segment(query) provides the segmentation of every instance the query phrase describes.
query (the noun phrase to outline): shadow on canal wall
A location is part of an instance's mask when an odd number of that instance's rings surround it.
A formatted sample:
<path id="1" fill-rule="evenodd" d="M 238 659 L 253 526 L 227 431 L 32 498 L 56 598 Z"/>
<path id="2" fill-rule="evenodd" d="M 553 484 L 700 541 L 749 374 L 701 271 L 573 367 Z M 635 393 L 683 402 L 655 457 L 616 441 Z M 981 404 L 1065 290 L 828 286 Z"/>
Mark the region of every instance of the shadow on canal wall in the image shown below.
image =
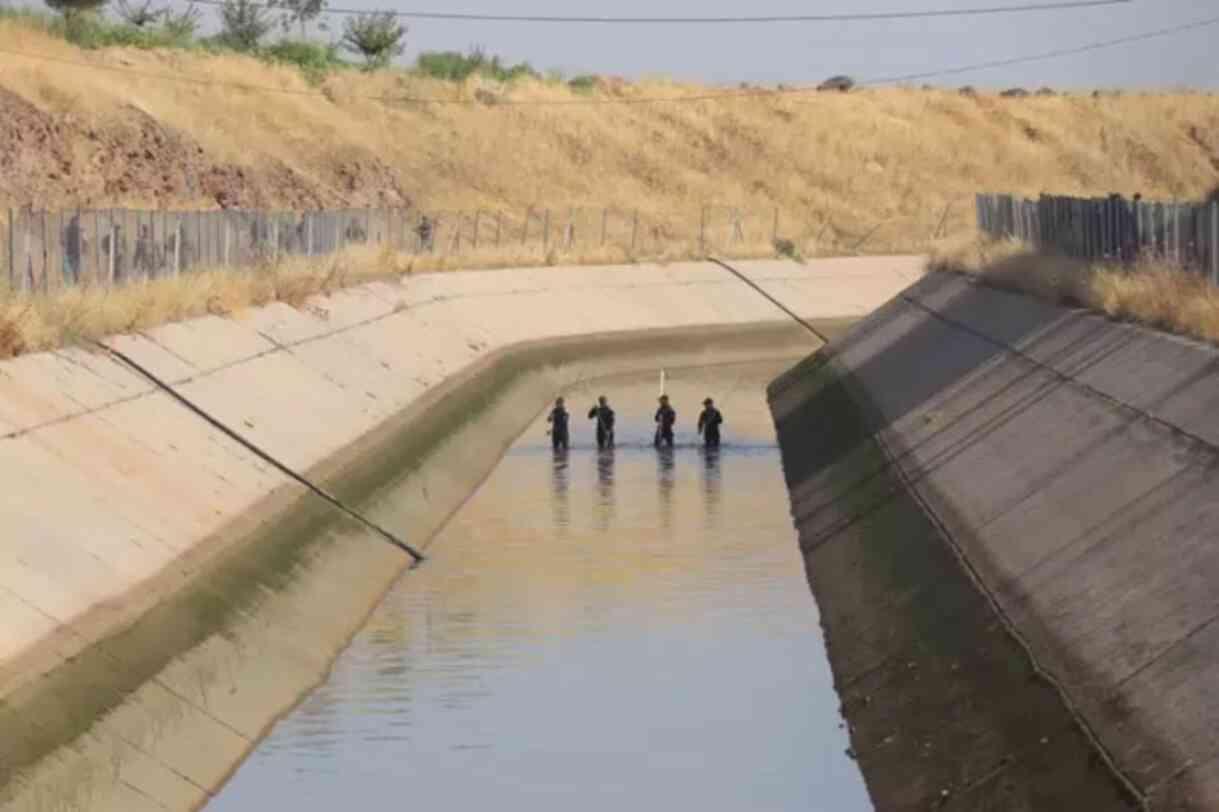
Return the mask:
<path id="1" fill-rule="evenodd" d="M 0 809 L 164 810 L 198 808 L 279 716 L 323 678 L 335 656 L 410 560 L 399 550 L 323 507 L 296 485 L 106 356 L 70 349 L 0 364 L 0 446 L 3 450 L 0 573 Z M 691 263 L 660 268 L 564 269 L 434 275 L 345 291 L 298 310 L 275 304 L 233 320 L 207 318 L 114 339 L 114 344 L 226 424 L 413 543 L 422 546 L 488 474 L 505 448 L 556 392 L 580 380 L 620 372 L 801 356 L 810 350 L 809 339 L 721 269 Z M 862 314 L 918 276 L 917 259 L 802 266 L 762 262 L 747 269 L 759 283 L 820 325 Z M 387 487 L 406 497 L 380 500 Z"/>
<path id="2" fill-rule="evenodd" d="M 1208 346 L 975 285 L 965 277 L 938 273 L 925 278 L 773 383 L 769 392 L 810 584 L 819 602 L 831 660 L 856 754 L 878 809 L 1213 809 L 1219 807 L 1219 708 L 1213 697 L 1219 674 L 1219 498 L 1215 451 L 1219 436 L 1219 353 Z"/>

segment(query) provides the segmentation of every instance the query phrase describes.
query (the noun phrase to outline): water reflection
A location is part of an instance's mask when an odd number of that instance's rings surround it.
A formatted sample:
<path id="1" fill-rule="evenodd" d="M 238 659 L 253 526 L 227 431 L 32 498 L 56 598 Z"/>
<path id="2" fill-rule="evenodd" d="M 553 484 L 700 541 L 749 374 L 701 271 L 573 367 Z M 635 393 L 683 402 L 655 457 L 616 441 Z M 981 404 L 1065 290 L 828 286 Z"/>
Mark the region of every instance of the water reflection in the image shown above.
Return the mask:
<path id="1" fill-rule="evenodd" d="M 659 523 L 661 528 L 667 532 L 672 530 L 673 524 L 673 496 L 675 476 L 675 450 L 671 447 L 662 447 L 656 449 L 657 463 L 657 484 L 659 500 Z"/>
<path id="2" fill-rule="evenodd" d="M 614 475 L 615 453 L 614 448 L 596 450 L 597 498 L 595 513 L 598 531 L 606 532 L 613 524 L 615 513 Z"/>
<path id="3" fill-rule="evenodd" d="M 338 663 L 327 682 L 282 722 L 209 806 L 209 811 L 398 809 L 408 800 L 424 807 L 529 809 L 538 812 L 617 812 L 625 807 L 735 812 L 742 810 L 868 810 L 866 791 L 848 747 L 793 529 L 760 372 L 733 403 L 733 443 L 714 451 L 688 445 L 657 450 L 651 444 L 654 379 L 635 386 L 607 385 L 619 406 L 619 448 L 600 452 L 586 444 L 556 455 L 536 425 L 430 545 L 428 563 L 400 581 Z M 675 375 L 669 381 L 676 402 L 695 402 L 710 383 L 687 386 Z"/>
<path id="4" fill-rule="evenodd" d="M 719 526 L 722 482 L 720 459 L 720 447 L 703 447 L 700 451 L 703 459 L 702 474 L 704 502 L 705 506 L 704 527 L 713 528 Z"/>
<path id="5" fill-rule="evenodd" d="M 565 535 L 571 523 L 569 490 L 569 451 L 566 447 L 552 450 L 552 497 L 551 501 L 554 523 L 557 532 L 561 535 Z"/>

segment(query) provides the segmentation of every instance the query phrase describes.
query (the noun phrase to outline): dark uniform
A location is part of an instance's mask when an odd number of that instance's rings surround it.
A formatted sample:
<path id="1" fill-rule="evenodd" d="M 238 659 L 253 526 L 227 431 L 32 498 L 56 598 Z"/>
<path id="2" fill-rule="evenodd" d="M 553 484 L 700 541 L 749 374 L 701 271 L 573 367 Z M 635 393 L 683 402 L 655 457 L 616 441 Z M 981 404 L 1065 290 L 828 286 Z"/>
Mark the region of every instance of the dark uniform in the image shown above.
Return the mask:
<path id="1" fill-rule="evenodd" d="M 601 397 L 598 404 L 592 407 L 588 414 L 588 419 L 596 419 L 596 440 L 599 449 L 603 449 L 613 447 L 614 441 L 614 431 L 615 413 L 609 406 L 605 397 Z"/>
<path id="2" fill-rule="evenodd" d="M 698 430 L 704 438 L 705 445 L 709 447 L 718 447 L 720 443 L 720 426 L 723 422 L 722 414 L 714 406 L 709 397 L 704 403 L 705 407 L 698 419 Z"/>
<path id="3" fill-rule="evenodd" d="M 563 401 L 559 399 L 550 413 L 547 420 L 552 426 L 551 432 L 552 446 L 555 450 L 561 449 L 565 450 L 569 448 L 569 413 L 565 408 Z"/>
<path id="4" fill-rule="evenodd" d="M 656 413 L 654 419 L 657 425 L 654 443 L 658 447 L 663 444 L 672 447 L 674 443 L 673 429 L 677 416 L 675 410 L 669 405 L 667 397 L 661 397 L 661 404 Z"/>

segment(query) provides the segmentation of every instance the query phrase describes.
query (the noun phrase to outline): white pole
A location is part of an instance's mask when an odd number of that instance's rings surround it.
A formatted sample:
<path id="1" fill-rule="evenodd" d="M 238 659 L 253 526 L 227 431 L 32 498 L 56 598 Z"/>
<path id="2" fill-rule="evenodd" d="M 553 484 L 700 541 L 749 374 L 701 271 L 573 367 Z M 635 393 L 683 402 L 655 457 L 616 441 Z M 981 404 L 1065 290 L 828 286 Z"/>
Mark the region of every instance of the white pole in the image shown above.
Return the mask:
<path id="1" fill-rule="evenodd" d="M 660 371 L 659 384 L 659 394 L 664 396 L 666 389 L 666 373 L 663 367 Z"/>

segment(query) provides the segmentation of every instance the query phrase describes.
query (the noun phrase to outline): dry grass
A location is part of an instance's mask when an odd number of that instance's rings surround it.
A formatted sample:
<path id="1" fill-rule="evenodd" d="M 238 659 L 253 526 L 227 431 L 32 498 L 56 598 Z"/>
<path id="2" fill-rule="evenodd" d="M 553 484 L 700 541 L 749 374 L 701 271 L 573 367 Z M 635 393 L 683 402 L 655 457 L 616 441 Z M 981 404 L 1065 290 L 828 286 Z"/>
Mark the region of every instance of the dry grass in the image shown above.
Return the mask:
<path id="1" fill-rule="evenodd" d="M 14 293 L 0 286 L 0 359 L 123 333 L 128 333 L 208 314 L 228 315 L 277 301 L 301 308 L 313 296 L 324 296 L 344 288 L 378 280 L 399 280 L 414 273 L 434 273 L 454 270 L 577 264 L 594 265 L 623 264 L 647 261 L 661 264 L 695 257 L 697 246 L 674 242 L 657 251 L 634 255 L 614 245 L 568 253 L 553 248 L 544 252 L 538 246 L 489 248 L 455 257 L 405 254 L 376 248 L 354 248 L 325 260 L 293 258 L 251 269 L 215 269 L 115 288 L 87 286 L 34 295 Z M 774 252 L 766 245 L 745 243 L 722 256 L 757 256 Z"/>
<path id="2" fill-rule="evenodd" d="M 583 102 L 707 93 L 707 88 L 656 80 L 631 83 L 608 82 L 583 92 L 533 79 L 504 85 L 479 77 L 457 84 L 395 72 L 338 72 L 314 88 L 295 70 L 233 55 L 108 49 L 87 52 L 13 23 L 0 23 L 0 48 L 89 63 L 84 67 L 6 55 L 0 84 L 77 131 L 125 133 L 144 115 L 198 143 L 208 161 L 289 173 L 323 204 L 376 202 L 376 181 L 391 176 L 417 206 L 429 209 L 508 209 L 609 205 L 640 209 L 646 220 L 690 224 L 705 201 L 743 207 L 768 219 L 775 206 L 783 210 L 783 232 L 805 255 L 926 250 L 947 206 L 946 234 L 973 231 L 972 195 L 979 190 L 1081 194 L 1142 192 L 1147 197 L 1201 198 L 1218 180 L 1219 98 L 1192 93 L 1074 95 L 1005 100 L 984 92 L 972 98 L 949 90 L 878 88 L 853 93 L 750 97 L 682 104 L 601 105 Z M 112 189 L 92 177 L 105 168 L 90 164 L 89 144 L 80 136 L 70 182 L 39 181 L 38 201 L 49 206 L 78 205 L 82 188 L 90 190 L 88 204 L 147 205 L 153 200 L 147 188 Z M 404 96 L 471 100 L 481 100 L 581 102 L 568 106 L 426 105 L 401 100 Z M 129 71 L 300 91 L 294 95 L 167 81 Z M 336 168 L 357 165 L 368 169 L 355 188 L 343 187 Z M 175 205 L 215 206 L 215 200 L 185 197 Z"/>
<path id="3" fill-rule="evenodd" d="M 976 275 L 988 285 L 1029 294 L 1062 305 L 1087 308 L 1116 319 L 1129 321 L 1219 344 L 1219 289 L 1205 277 L 1157 260 L 1144 260 L 1130 267 L 1091 263 L 1066 257 L 1041 255 L 1014 241 L 975 240 L 961 242 L 934 255 L 930 263 L 931 269 L 956 271 Z"/>
<path id="4" fill-rule="evenodd" d="M 299 307 L 310 297 L 371 280 L 397 277 L 406 271 L 397 257 L 389 254 L 375 256 L 352 252 L 318 264 L 290 261 L 240 272 L 220 269 L 189 274 L 176 279 L 156 280 L 118 288 L 84 287 L 31 296 L 0 291 L 0 359 L 120 333 L 126 333 L 207 314 L 230 315 L 245 308 L 280 301 Z"/>

